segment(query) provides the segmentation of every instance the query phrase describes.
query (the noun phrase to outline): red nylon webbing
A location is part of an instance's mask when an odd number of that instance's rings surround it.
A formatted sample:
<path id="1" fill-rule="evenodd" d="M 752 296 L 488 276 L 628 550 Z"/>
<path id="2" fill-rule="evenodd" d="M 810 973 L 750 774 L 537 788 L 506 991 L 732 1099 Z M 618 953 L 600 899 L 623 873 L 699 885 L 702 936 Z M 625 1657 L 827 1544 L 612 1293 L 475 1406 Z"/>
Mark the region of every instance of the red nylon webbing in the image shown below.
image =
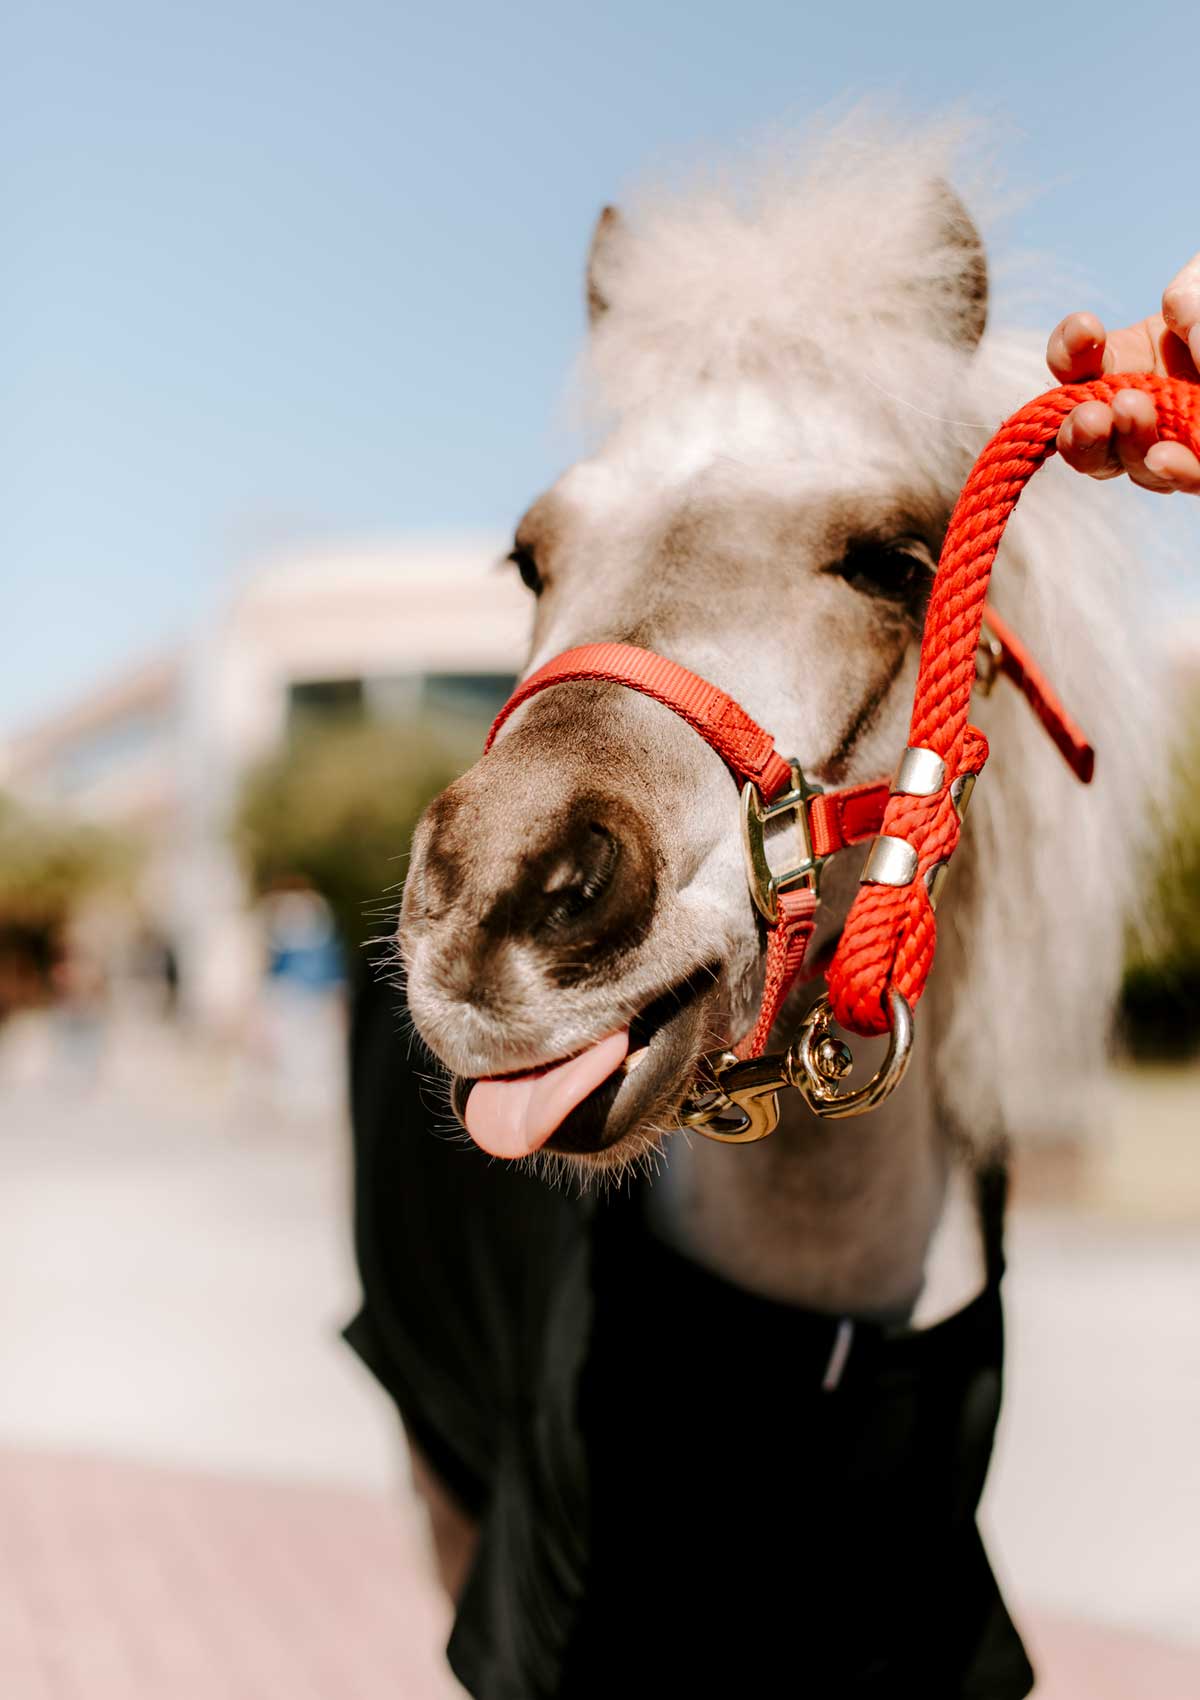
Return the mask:
<path id="1" fill-rule="evenodd" d="M 741 782 L 753 781 L 767 802 L 789 787 L 791 776 L 788 762 L 775 750 L 772 738 L 729 695 L 683 666 L 637 646 L 619 643 L 594 643 L 570 649 L 555 657 L 524 680 L 500 712 L 489 733 L 485 751 L 511 714 L 530 697 L 551 685 L 580 681 L 617 683 L 661 702 L 693 727 L 722 758 Z"/>
<path id="2" fill-rule="evenodd" d="M 1015 685 L 1026 698 L 1056 747 L 1082 783 L 1089 783 L 1094 774 L 1095 754 L 1093 747 L 1062 705 L 1045 676 L 1021 641 L 989 604 L 985 610 L 985 623 L 1001 647 L 998 670 Z"/>
<path id="3" fill-rule="evenodd" d="M 811 799 L 809 814 L 813 851 L 816 857 L 823 858 L 851 845 L 869 840 L 879 832 L 890 789 L 889 781 L 882 781 L 818 795 Z"/>
<path id="4" fill-rule="evenodd" d="M 790 990 L 800 976 L 809 944 L 815 929 L 817 896 L 809 887 L 794 889 L 778 895 L 779 921 L 768 930 L 768 946 L 764 987 L 758 1015 L 753 1030 L 736 1046 L 736 1054 L 742 1058 L 760 1056 L 766 1049 L 774 1023 Z"/>

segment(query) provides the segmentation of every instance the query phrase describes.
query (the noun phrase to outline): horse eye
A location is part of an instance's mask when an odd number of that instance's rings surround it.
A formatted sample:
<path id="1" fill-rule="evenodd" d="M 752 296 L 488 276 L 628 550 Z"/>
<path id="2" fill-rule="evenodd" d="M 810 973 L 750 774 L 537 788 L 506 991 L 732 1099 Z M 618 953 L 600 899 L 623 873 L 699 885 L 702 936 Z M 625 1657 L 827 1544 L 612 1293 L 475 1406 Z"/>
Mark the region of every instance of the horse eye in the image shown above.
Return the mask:
<path id="1" fill-rule="evenodd" d="M 517 543 L 507 558 L 515 565 L 525 586 L 535 595 L 540 595 L 543 588 L 543 581 L 534 556 L 531 550 Z"/>
<path id="2" fill-rule="evenodd" d="M 866 541 L 851 546 L 832 570 L 853 588 L 864 594 L 896 602 L 914 604 L 926 597 L 932 584 L 933 561 L 925 545 L 916 539 L 901 539 L 892 542 Z"/>

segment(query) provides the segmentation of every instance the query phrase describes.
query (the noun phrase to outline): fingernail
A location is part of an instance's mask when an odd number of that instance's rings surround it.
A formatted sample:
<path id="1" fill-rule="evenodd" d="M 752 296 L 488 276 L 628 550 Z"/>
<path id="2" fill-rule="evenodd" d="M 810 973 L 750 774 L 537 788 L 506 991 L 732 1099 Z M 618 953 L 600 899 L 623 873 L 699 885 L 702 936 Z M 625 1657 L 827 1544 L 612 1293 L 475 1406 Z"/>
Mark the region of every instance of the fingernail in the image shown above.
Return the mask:
<path id="1" fill-rule="evenodd" d="M 1087 359 L 1092 360 L 1103 346 L 1101 339 L 1090 333 L 1085 333 L 1067 345 L 1067 351 L 1070 357 L 1076 361 Z"/>
<path id="2" fill-rule="evenodd" d="M 1177 479 L 1168 459 L 1166 466 L 1159 464 L 1164 457 L 1157 454 L 1160 445 L 1154 445 L 1147 452 L 1145 459 L 1145 465 L 1147 469 L 1154 477 L 1167 484 L 1175 484 Z"/>

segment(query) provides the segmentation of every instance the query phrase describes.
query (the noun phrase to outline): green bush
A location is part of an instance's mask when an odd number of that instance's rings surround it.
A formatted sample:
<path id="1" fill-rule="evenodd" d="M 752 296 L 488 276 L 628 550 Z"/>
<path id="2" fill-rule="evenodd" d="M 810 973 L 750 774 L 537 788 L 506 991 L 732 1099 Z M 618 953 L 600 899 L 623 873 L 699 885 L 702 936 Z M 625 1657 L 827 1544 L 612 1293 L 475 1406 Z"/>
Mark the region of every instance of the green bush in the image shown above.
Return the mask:
<path id="1" fill-rule="evenodd" d="M 102 829 L 75 821 L 67 821 L 32 811 L 0 793 L 0 928 L 27 933 L 53 932 L 60 928 L 83 898 L 103 886 L 120 882 L 128 873 L 131 859 L 128 850 Z"/>
<path id="2" fill-rule="evenodd" d="M 106 887 L 117 891 L 126 886 L 135 861 L 128 847 L 100 828 L 32 811 L 0 793 L 0 1022 L 15 1010 L 43 1001 L 49 994 L 52 973 L 70 918 L 85 899 Z"/>
<path id="3" fill-rule="evenodd" d="M 425 804 L 470 762 L 475 748 L 429 728 L 337 719 L 325 725 L 301 723 L 285 747 L 247 777 L 236 812 L 234 837 L 257 895 L 303 880 L 329 901 L 343 943 L 352 950 L 387 931 L 398 905 L 412 831 Z"/>
<path id="4" fill-rule="evenodd" d="M 1146 931 L 1131 948 L 1122 998 L 1126 1032 L 1135 1057 L 1184 1057 L 1200 1051 L 1200 700 L 1193 700 L 1187 713 L 1186 729 L 1181 742 L 1167 814 L 1168 823 L 1158 867 L 1150 870 L 1154 891 Z"/>

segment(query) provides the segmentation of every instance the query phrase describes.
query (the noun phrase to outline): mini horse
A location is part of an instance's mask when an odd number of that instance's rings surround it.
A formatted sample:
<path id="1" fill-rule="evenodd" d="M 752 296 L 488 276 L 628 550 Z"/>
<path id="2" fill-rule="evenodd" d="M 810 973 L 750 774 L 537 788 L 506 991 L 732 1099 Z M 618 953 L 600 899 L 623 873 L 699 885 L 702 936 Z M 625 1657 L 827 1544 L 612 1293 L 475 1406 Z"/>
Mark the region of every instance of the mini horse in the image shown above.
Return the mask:
<path id="1" fill-rule="evenodd" d="M 889 1631 L 855 1665 L 843 1633 L 815 1693 L 1025 1694 L 1029 1674 L 998 1600 L 982 1586 L 947 1628 L 963 1577 L 987 1571 L 972 1524 L 999 1397 L 999 1323 L 978 1321 L 978 1350 L 953 1331 L 999 1280 L 997 1158 L 1014 1132 L 1052 1130 L 1087 1112 L 1083 1087 L 1101 1063 L 1161 720 L 1140 628 L 1142 593 L 1098 491 L 1051 467 L 1021 506 L 1002 550 L 992 601 L 1032 645 L 1100 750 L 1096 785 L 1078 788 L 1014 693 L 999 689 L 975 711 L 994 748 L 939 915 L 940 951 L 909 1076 L 886 1105 L 854 1124 L 821 1124 L 792 1093 L 773 1139 L 734 1150 L 677 1131 L 702 1054 L 748 1030 L 762 985 L 764 939 L 746 888 L 730 775 L 714 752 L 662 706 L 614 685 L 574 682 L 525 703 L 482 759 L 430 806 L 415 837 L 399 935 L 412 1022 L 452 1079 L 452 1100 L 478 1146 L 538 1172 L 608 1180 L 641 1173 L 617 1236 L 594 1201 L 569 1229 L 545 1212 L 525 1243 L 548 1270 L 591 1234 L 590 1273 L 562 1274 L 557 1309 L 538 1310 L 536 1364 L 571 1362 L 574 1392 L 549 1401 L 567 1427 L 583 1409 L 576 1499 L 544 1460 L 546 1413 L 535 1393 L 497 1422 L 521 1428 L 527 1517 L 488 1523 L 504 1492 L 447 1448 L 369 1303 L 354 1341 L 389 1383 L 450 1497 L 428 1482 L 444 1529 L 465 1528 L 453 1500 L 485 1523 L 455 1664 L 476 1694 L 599 1693 L 619 1595 L 660 1495 L 719 1590 L 722 1563 L 686 1492 L 644 1473 L 645 1517 L 619 1541 L 603 1514 L 628 1486 L 610 1473 L 615 1378 L 626 1377 L 631 1426 L 669 1456 L 680 1454 L 667 1402 L 645 1415 L 665 1341 L 644 1322 L 668 1289 L 703 1354 L 704 1318 L 727 1316 L 730 1363 L 767 1312 L 813 1374 L 787 1395 L 826 1449 L 822 1488 L 782 1431 L 772 1469 L 793 1468 L 816 1518 L 830 1563 L 806 1583 L 818 1627 L 847 1594 Z M 988 270 L 977 229 L 947 184 L 945 135 L 887 137 L 851 120 L 798 166 L 736 192 L 709 190 L 602 214 L 589 255 L 587 385 L 606 432 L 523 516 L 510 559 L 532 594 L 531 668 L 571 646 L 610 639 L 662 653 L 722 686 L 827 788 L 881 778 L 903 749 L 922 618 L 950 508 L 973 457 L 1002 415 L 1046 383 L 1029 342 L 987 330 Z M 910 1454 L 875 1422 L 895 1361 L 923 1332 L 949 1342 L 902 1425 Z M 456 1231 L 471 1242 L 470 1209 L 536 1212 L 530 1179 L 452 1182 Z M 855 888 L 853 855 L 828 871 L 813 957 L 832 949 Z M 770 1692 L 780 1670 L 814 1671 L 800 1624 L 794 1666 L 742 1650 L 744 1692 Z M 680 1684 L 679 1635 L 709 1649 L 689 1681 L 713 1679 L 729 1651 L 678 1625 L 655 1681 Z M 760 1527 L 777 1478 L 767 1475 L 718 1527 L 733 1541 Z M 941 1615 L 908 1591 L 898 1530 L 930 1522 L 914 1548 Z M 381 1117 L 377 1050 L 356 1090 L 363 1124 Z M 501 1548 L 517 1573 L 543 1578 L 501 1606 Z M 889 1559 L 854 1569 L 846 1522 Z M 517 1314 L 527 1277 L 494 1287 Z M 982 1227 L 972 1204 L 978 1176 L 988 1177 Z M 780 1029 L 794 1025 L 811 988 L 786 1007 Z M 510 1272 L 523 1240 L 516 1229 L 501 1260 Z"/>

